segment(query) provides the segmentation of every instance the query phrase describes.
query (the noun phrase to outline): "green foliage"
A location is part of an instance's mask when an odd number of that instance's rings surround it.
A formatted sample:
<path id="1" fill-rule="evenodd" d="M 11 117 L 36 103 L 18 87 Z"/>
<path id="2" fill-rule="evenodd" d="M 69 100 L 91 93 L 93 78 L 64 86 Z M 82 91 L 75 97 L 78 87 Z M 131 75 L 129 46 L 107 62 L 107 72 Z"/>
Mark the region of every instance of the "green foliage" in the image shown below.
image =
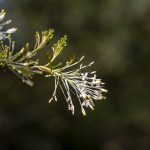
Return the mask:
<path id="1" fill-rule="evenodd" d="M 46 65 L 40 65 L 39 63 L 39 59 L 34 59 L 37 54 L 46 46 L 49 44 L 50 40 L 52 40 L 54 35 L 54 30 L 52 29 L 47 30 L 49 31 L 44 31 L 40 34 L 39 32 L 36 32 L 35 37 L 35 41 L 34 49 L 30 49 L 30 47 L 29 43 L 26 43 L 24 47 L 22 49 L 15 53 L 14 51 L 14 47 L 15 41 L 11 42 L 12 39 L 10 35 L 9 34 L 8 40 L 9 38 L 9 45 L 5 45 L 3 41 L 1 41 L 0 46 L 1 50 L 0 51 L 0 66 L 5 67 L 7 67 L 13 72 L 20 78 L 21 78 L 23 82 L 27 83 L 27 84 L 32 86 L 33 84 L 33 82 L 31 80 L 34 74 L 41 74 L 44 72 L 51 74 L 52 72 L 50 68 L 51 64 L 54 60 L 60 53 L 66 45 L 67 37 L 65 36 L 59 40 L 58 41 L 57 43 L 52 46 L 53 54 L 52 60 L 51 58 L 50 60 L 50 55 L 48 55 L 48 61 Z"/>

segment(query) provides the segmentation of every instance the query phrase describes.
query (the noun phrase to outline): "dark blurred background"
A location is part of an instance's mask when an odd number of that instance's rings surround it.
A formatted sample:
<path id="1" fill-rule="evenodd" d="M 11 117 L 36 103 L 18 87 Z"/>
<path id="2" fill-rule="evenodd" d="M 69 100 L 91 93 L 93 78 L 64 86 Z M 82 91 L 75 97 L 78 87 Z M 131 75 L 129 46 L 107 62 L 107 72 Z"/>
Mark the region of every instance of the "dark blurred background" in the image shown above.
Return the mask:
<path id="1" fill-rule="evenodd" d="M 77 59 L 86 54 L 86 61 L 95 61 L 93 69 L 98 71 L 98 75 L 106 84 L 106 88 L 110 91 L 107 95 L 107 99 L 96 103 L 96 107 L 94 112 L 88 111 L 87 117 L 82 117 L 78 103 L 76 106 L 77 109 L 74 116 L 66 109 L 67 105 L 61 93 L 59 93 L 59 102 L 47 104 L 54 88 L 53 80 L 48 78 L 44 79 L 39 76 L 34 77 L 35 86 L 31 88 L 24 84 L 13 74 L 6 70 L 0 69 L 0 150 L 150 150 L 150 78 L 149 80 L 150 72 L 149 68 L 150 64 L 150 0 L 17 0 L 0 0 L 0 9 L 6 8 L 7 12 L 7 19 L 13 19 L 11 26 L 20 29 L 14 35 L 14 39 L 17 41 L 16 46 L 16 52 L 20 48 L 27 42 L 33 42 L 35 31 L 40 31 L 52 28 L 56 31 L 55 35 L 56 39 L 60 38 L 62 35 L 67 34 L 69 38 L 69 44 L 61 58 L 65 60 L 70 56 L 76 55 Z"/>

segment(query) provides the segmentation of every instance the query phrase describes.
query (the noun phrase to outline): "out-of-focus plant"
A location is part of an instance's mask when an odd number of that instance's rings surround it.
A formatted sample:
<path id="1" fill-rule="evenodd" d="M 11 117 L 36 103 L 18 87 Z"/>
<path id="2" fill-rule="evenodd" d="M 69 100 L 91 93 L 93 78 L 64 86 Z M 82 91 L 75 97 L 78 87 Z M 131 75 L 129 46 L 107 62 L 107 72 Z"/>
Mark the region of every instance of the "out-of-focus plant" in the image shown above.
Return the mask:
<path id="1" fill-rule="evenodd" d="M 54 77 L 55 82 L 54 87 L 54 91 L 52 96 L 49 101 L 49 104 L 53 100 L 57 101 L 57 95 L 56 97 L 58 86 L 63 94 L 68 105 L 68 110 L 71 110 L 73 115 L 75 110 L 72 98 L 72 94 L 76 95 L 77 98 L 80 104 L 83 115 L 86 115 L 85 107 L 88 107 L 94 110 L 94 100 L 101 100 L 105 98 L 104 93 L 108 91 L 103 88 L 104 83 L 99 79 L 97 79 L 96 75 L 96 71 L 88 72 L 82 71 L 89 67 L 95 62 L 92 62 L 87 65 L 83 65 L 81 62 L 84 58 L 84 56 L 77 61 L 76 62 L 73 58 L 64 63 L 60 63 L 56 64 L 55 63 L 56 58 L 62 53 L 62 51 L 67 44 L 67 37 L 66 35 L 59 39 L 51 48 L 52 51 L 50 55 L 49 51 L 47 54 L 47 63 L 43 64 L 40 64 L 39 59 L 35 58 L 35 57 L 45 46 L 49 45 L 50 40 L 52 40 L 54 35 L 54 30 L 50 29 L 47 31 L 43 31 L 42 33 L 36 32 L 35 37 L 35 43 L 34 48 L 30 48 L 29 43 L 26 43 L 24 47 L 20 51 L 15 51 L 15 41 L 12 40 L 12 34 L 18 29 L 12 28 L 5 31 L 4 32 L 3 27 L 11 22 L 11 19 L 3 23 L 0 23 L 0 67 L 7 68 L 17 75 L 23 82 L 31 86 L 33 85 L 32 77 L 36 74 L 44 74 L 45 77 Z M 2 22 L 6 14 L 6 13 L 3 9 L 0 14 L 0 22 Z"/>

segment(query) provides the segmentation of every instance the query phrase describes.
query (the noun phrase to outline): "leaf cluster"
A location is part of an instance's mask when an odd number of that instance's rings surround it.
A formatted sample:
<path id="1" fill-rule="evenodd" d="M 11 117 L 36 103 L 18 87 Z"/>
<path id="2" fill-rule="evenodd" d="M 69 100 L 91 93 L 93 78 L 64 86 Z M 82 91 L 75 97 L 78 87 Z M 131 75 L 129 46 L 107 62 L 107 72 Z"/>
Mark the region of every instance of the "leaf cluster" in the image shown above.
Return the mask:
<path id="1" fill-rule="evenodd" d="M 27 83 L 27 84 L 32 86 L 33 84 L 32 79 L 34 74 L 40 74 L 45 73 L 52 74 L 52 68 L 53 68 L 52 64 L 57 57 L 62 51 L 63 49 L 67 44 L 67 37 L 66 35 L 56 42 L 50 49 L 51 51 L 52 49 L 52 57 L 50 57 L 49 50 L 48 51 L 47 59 L 47 63 L 43 65 L 39 63 L 39 59 L 35 59 L 35 56 L 45 47 L 51 43 L 49 42 L 53 39 L 54 35 L 54 30 L 52 29 L 47 30 L 49 31 L 44 31 L 40 34 L 39 32 L 36 32 L 35 37 L 35 44 L 33 49 L 31 48 L 29 43 L 26 43 L 24 47 L 23 47 L 17 52 L 16 53 L 15 47 L 15 43 L 12 39 L 11 35 L 6 39 L 1 40 L 0 43 L 0 66 L 5 68 L 6 67 L 7 67 L 13 72 L 20 78 L 21 78 L 23 82 Z"/>

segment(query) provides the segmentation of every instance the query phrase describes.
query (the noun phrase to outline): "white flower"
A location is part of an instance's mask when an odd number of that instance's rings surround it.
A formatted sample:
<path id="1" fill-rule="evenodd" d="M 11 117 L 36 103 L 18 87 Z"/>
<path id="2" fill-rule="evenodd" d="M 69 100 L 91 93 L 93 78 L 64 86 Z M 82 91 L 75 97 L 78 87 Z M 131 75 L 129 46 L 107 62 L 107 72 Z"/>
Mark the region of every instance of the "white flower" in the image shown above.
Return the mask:
<path id="1" fill-rule="evenodd" d="M 6 14 L 5 10 L 3 9 L 0 13 L 0 20 L 1 22 L 4 18 Z"/>
<path id="2" fill-rule="evenodd" d="M 9 20 L 3 23 L 0 23 L 0 40 L 7 39 L 9 39 L 10 41 L 9 34 L 15 33 L 14 32 L 18 29 L 14 28 L 9 29 L 6 31 L 1 31 L 5 25 L 9 24 L 10 22 L 11 24 L 11 20 Z M 2 10 L 0 13 L 0 22 L 4 19 L 6 14 L 5 10 Z"/>
<path id="3" fill-rule="evenodd" d="M 16 32 L 17 28 L 11 28 L 10 30 L 9 28 L 6 32 L 6 33 L 11 34 L 15 32 Z"/>
<path id="4" fill-rule="evenodd" d="M 68 105 L 68 110 L 72 110 L 72 114 L 74 114 L 74 105 L 72 99 L 72 94 L 75 94 L 77 97 L 80 104 L 83 115 L 87 115 L 86 114 L 84 107 L 88 107 L 93 110 L 94 110 L 94 105 L 95 107 L 93 100 L 101 100 L 105 98 L 102 94 L 108 91 L 104 89 L 103 86 L 104 83 L 102 83 L 101 79 L 97 79 L 96 76 L 96 71 L 88 72 L 82 72 L 83 68 L 85 68 L 90 66 L 94 63 L 93 62 L 88 65 L 83 66 L 82 63 L 77 69 L 66 71 L 69 69 L 71 69 L 71 67 L 75 66 L 80 63 L 83 59 L 85 57 L 82 57 L 79 61 L 72 63 L 66 63 L 66 66 L 60 68 L 54 69 L 52 71 L 55 78 L 55 89 L 53 93 L 53 95 L 49 102 L 51 102 L 53 99 L 56 100 L 56 91 L 58 86 L 60 87 Z"/>

